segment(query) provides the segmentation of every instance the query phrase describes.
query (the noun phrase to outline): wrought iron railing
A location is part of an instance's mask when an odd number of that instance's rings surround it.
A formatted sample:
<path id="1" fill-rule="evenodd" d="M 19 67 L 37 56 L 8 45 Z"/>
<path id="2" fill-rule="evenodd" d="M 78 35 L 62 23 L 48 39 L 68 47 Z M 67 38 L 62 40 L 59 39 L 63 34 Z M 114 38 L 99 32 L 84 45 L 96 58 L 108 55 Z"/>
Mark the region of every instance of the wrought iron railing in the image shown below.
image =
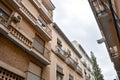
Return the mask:
<path id="1" fill-rule="evenodd" d="M 58 46 L 56 46 L 56 52 L 62 54 L 60 55 L 65 55 L 65 52 Z"/>
<path id="2" fill-rule="evenodd" d="M 79 65 L 76 67 L 76 71 L 82 76 L 83 75 L 82 71 L 82 67 L 81 69 Z"/>
<path id="3" fill-rule="evenodd" d="M 69 57 L 68 56 L 66 61 L 72 68 L 76 69 L 76 68 L 78 64 L 73 58 Z"/>

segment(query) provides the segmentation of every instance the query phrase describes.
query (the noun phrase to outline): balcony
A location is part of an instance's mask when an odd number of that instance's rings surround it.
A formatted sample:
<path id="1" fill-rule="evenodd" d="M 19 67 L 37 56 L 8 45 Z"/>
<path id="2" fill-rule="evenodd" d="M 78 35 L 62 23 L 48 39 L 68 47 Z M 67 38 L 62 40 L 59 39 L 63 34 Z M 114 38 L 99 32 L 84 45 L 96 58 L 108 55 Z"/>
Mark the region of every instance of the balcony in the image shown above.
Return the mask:
<path id="1" fill-rule="evenodd" d="M 111 53 L 110 50 L 111 47 L 116 46 L 119 48 L 119 42 L 120 38 L 119 40 L 120 34 L 119 36 L 120 32 L 119 25 L 120 27 L 118 17 L 114 12 L 114 10 L 112 15 L 112 11 L 111 11 L 109 6 L 106 5 L 108 5 L 105 1 L 104 4 L 99 5 L 101 4 L 99 2 L 101 1 L 93 0 L 95 1 L 89 0 L 89 2 L 90 4 L 96 19 L 99 26 L 100 30 L 102 33 L 102 34 L 105 38 L 105 42 L 107 47 L 110 54 L 111 60 L 114 61 L 112 60 L 113 56 L 111 55 L 116 55 L 115 53 Z M 100 7 L 101 5 L 102 7 L 103 8 Z M 120 54 L 117 55 L 118 57 L 119 55 Z M 114 19 L 115 17 L 115 21 Z"/>
<path id="2" fill-rule="evenodd" d="M 82 61 L 82 64 L 86 67 L 87 67 L 87 63 L 84 61 Z"/>
<path id="3" fill-rule="evenodd" d="M 45 25 L 43 28 L 43 24 L 42 26 L 41 23 L 39 20 L 40 19 L 38 19 L 28 10 L 31 10 L 27 8 L 24 3 L 20 0 L 12 0 L 14 1 L 9 1 L 11 5 L 12 3 L 12 6 L 18 9 L 19 9 L 19 11 L 23 16 L 26 20 L 27 18 L 27 20 L 30 24 L 34 26 L 33 28 L 35 28 L 41 35 L 42 37 L 43 35 L 44 39 L 47 39 L 45 40 L 49 41 L 53 38 L 52 37 L 51 35 L 52 31 L 48 26 L 44 24 Z M 44 23 L 42 21 L 42 23 L 42 24 Z M 31 1 L 32 1 L 33 0 L 31 0 Z M 36 1 L 37 0 L 35 0 L 35 1 Z M 18 7 L 15 7 L 16 6 Z"/>
<path id="4" fill-rule="evenodd" d="M 107 13 L 107 9 L 108 7 L 106 3 L 104 3 L 100 0 L 89 0 L 90 5 L 93 11 L 97 17 L 101 16 Z"/>
<path id="5" fill-rule="evenodd" d="M 92 72 L 90 66 L 87 66 L 87 69 L 91 72 Z"/>
<path id="6" fill-rule="evenodd" d="M 18 46 L 20 47 L 28 53 L 37 59 L 42 63 L 46 65 L 50 64 L 50 51 L 44 47 L 44 52 L 42 53 L 39 52 L 33 48 L 32 49 L 33 39 L 29 38 L 29 36 L 28 36 L 22 31 L 16 27 L 16 25 L 13 26 L 12 23 L 14 23 L 14 21 L 12 21 L 12 18 L 9 22 L 8 19 L 11 17 L 6 17 L 6 14 L 2 13 L 2 15 L 0 17 L 0 33 L 2 34 Z"/>
<path id="7" fill-rule="evenodd" d="M 79 64 L 76 68 L 77 73 L 81 76 L 83 76 L 82 69 L 83 68 L 80 68 Z"/>
<path id="8" fill-rule="evenodd" d="M 108 22 L 109 19 L 110 21 L 109 12 L 109 6 L 108 8 L 107 3 L 103 3 L 103 2 L 99 0 L 100 1 L 94 0 L 89 0 L 90 5 L 95 16 L 97 21 L 100 22 L 97 24 L 101 24 L 103 25 Z M 102 24 L 102 23 L 103 23 L 104 24 Z"/>
<path id="9" fill-rule="evenodd" d="M 36 27 L 35 27 L 38 32 L 39 30 L 39 33 L 43 36 L 44 36 L 45 39 L 49 41 L 52 39 L 52 35 L 50 34 L 52 34 L 52 30 L 39 19 L 36 21 L 39 23 L 36 23 Z"/>
<path id="10" fill-rule="evenodd" d="M 66 59 L 66 63 L 72 68 L 73 68 L 75 71 L 78 64 L 77 62 L 70 57 L 67 57 Z"/>
<path id="11" fill-rule="evenodd" d="M 58 46 L 56 46 L 56 48 L 55 52 L 57 55 L 58 56 L 63 60 L 66 60 L 65 52 Z"/>
<path id="12" fill-rule="evenodd" d="M 38 9 L 44 18 L 50 23 L 52 23 L 52 15 L 43 4 L 44 3 L 41 3 L 37 0 L 32 0 L 32 1 L 34 4 Z"/>

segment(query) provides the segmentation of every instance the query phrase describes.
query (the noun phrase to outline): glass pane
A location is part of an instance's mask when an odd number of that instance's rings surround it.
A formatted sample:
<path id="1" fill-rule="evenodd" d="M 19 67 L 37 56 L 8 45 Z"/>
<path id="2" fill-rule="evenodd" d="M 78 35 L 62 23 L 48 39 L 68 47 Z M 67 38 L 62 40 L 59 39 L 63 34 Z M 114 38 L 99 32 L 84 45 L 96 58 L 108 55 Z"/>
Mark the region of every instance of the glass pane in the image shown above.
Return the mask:
<path id="1" fill-rule="evenodd" d="M 57 80 L 63 80 L 63 75 L 62 75 L 59 73 L 57 73 Z"/>

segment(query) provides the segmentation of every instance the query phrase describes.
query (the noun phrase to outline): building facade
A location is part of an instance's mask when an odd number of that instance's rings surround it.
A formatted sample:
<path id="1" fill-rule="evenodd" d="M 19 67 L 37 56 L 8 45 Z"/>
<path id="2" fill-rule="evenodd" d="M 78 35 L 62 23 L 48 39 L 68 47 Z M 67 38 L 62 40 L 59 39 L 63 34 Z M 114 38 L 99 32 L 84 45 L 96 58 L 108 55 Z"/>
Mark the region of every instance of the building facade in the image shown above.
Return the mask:
<path id="1" fill-rule="evenodd" d="M 53 15 L 52 11 L 53 11 L 55 7 L 54 6 L 50 0 L 0 0 L 0 80 L 50 80 L 50 68 L 46 65 L 49 65 L 51 61 L 50 58 L 51 53 L 50 55 L 51 46 L 50 41 L 52 39 L 51 32 L 52 34 L 50 27 L 52 26 L 51 24 L 53 20 L 52 19 L 52 15 Z"/>
<path id="2" fill-rule="evenodd" d="M 52 31 L 52 36 L 53 38 L 51 44 L 52 44 L 51 48 L 52 48 L 51 56 L 51 60 L 50 71 L 51 72 L 50 76 L 51 78 L 49 79 L 54 80 L 84 80 L 83 77 L 82 68 L 82 64 L 80 62 L 81 56 L 78 51 L 77 51 L 69 40 L 61 30 L 56 23 L 54 23 Z"/>
<path id="3" fill-rule="evenodd" d="M 107 49 L 109 53 L 110 58 L 114 64 L 114 66 L 118 75 L 118 76 L 120 80 L 120 1 L 118 0 L 88 0 L 90 4 L 91 8 L 93 12 L 97 22 L 100 30 L 103 37 L 99 40 L 98 39 L 98 43 L 100 43 L 105 42 Z"/>
<path id="4" fill-rule="evenodd" d="M 93 64 L 91 58 L 90 58 L 80 44 L 75 40 L 73 41 L 72 42 L 72 43 L 74 46 L 78 51 L 80 53 L 82 57 L 80 61 L 81 61 L 82 65 L 82 69 L 83 71 L 82 70 L 84 80 L 95 80 L 94 77 L 93 68 L 92 70 Z"/>
<path id="5" fill-rule="evenodd" d="M 88 66 L 84 67 L 83 63 L 81 61 L 82 56 L 86 57 L 85 56 L 80 54 L 79 50 L 77 50 L 61 30 L 57 25 L 56 23 L 53 23 L 53 11 L 55 7 L 50 0 L 0 0 L 0 80 L 93 80 L 89 69 Z M 89 59 L 86 61 L 91 64 L 91 61 L 88 61 L 90 59 L 86 58 L 84 59 Z M 83 50 L 82 53 L 84 53 Z"/>

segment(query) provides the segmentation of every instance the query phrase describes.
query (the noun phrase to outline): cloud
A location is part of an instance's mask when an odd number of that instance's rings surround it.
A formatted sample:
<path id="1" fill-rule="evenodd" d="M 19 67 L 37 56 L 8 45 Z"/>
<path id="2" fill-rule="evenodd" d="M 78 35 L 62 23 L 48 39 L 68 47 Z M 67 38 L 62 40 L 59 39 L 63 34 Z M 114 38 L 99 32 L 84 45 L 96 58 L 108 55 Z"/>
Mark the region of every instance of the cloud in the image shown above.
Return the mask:
<path id="1" fill-rule="evenodd" d="M 101 38 L 101 34 L 99 30 L 98 25 L 97 25 L 94 17 L 88 2 L 87 0 L 52 0 L 56 7 L 55 11 L 54 12 L 54 20 L 66 35 L 71 41 L 73 40 L 77 40 L 83 47 L 88 54 L 89 55 L 90 55 L 89 51 L 93 51 L 95 55 L 97 58 L 98 63 L 101 68 L 102 72 L 104 75 L 105 80 L 112 80 L 116 77 L 116 73 L 111 62 L 107 51 L 106 48 L 105 44 L 100 44 L 102 45 L 97 44 L 96 40 L 100 39 Z"/>

